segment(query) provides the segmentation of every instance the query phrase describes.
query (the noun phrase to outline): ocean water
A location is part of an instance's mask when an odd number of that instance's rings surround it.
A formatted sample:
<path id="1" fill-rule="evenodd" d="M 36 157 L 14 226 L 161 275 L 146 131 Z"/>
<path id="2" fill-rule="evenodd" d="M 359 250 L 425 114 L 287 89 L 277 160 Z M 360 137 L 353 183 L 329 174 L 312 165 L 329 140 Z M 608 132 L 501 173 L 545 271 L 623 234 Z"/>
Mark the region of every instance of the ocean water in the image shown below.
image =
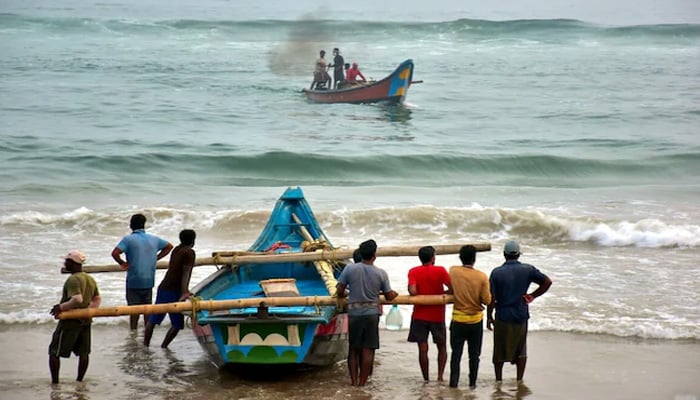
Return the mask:
<path id="1" fill-rule="evenodd" d="M 128 230 L 129 215 L 140 211 L 148 216 L 147 230 L 176 242 L 180 229 L 196 229 L 198 254 L 248 248 L 259 234 L 276 200 L 288 186 L 301 186 L 333 244 L 350 248 L 371 236 L 383 245 L 491 242 L 493 251 L 478 255 L 477 267 L 488 273 L 502 262 L 501 249 L 508 238 L 522 243 L 524 260 L 538 266 L 554 280 L 551 291 L 532 305 L 531 330 L 577 332 L 660 340 L 700 339 L 699 275 L 700 221 L 700 16 L 696 2 L 677 1 L 668 3 L 540 2 L 531 7 L 508 1 L 498 7 L 443 0 L 436 6 L 387 2 L 364 8 L 310 1 L 254 3 L 221 1 L 179 2 L 169 5 L 154 1 L 50 2 L 12 0 L 0 4 L 0 269 L 5 300 L 0 306 L 0 325 L 53 325 L 48 309 L 60 298 L 62 255 L 74 248 L 84 249 L 91 264 L 109 264 L 111 249 Z M 309 84 L 317 50 L 339 47 L 348 61 L 357 61 L 367 77 L 382 78 L 406 58 L 416 62 L 414 78 L 424 82 L 412 86 L 404 106 L 308 104 L 299 91 Z M 124 275 L 96 274 L 106 305 L 123 305 Z M 406 274 L 418 258 L 379 259 L 397 290 L 406 294 Z M 215 270 L 203 266 L 194 273 L 193 284 Z M 96 324 L 126 325 L 126 318 L 96 320 Z M 458 263 L 457 256 L 440 256 L 438 262 L 446 266 Z"/>

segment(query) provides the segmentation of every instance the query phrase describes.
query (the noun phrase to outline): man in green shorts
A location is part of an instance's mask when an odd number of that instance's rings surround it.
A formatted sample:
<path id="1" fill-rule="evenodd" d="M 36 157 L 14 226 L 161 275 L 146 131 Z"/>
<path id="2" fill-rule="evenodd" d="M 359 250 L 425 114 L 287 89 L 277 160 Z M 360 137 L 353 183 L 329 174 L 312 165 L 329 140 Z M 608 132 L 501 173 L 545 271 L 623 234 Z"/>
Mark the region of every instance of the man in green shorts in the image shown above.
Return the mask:
<path id="1" fill-rule="evenodd" d="M 509 241 L 505 244 L 504 251 L 505 263 L 492 271 L 489 279 L 492 297 L 492 301 L 487 308 L 487 328 L 494 331 L 494 338 L 493 359 L 496 381 L 502 381 L 502 371 L 504 362 L 509 362 L 516 365 L 517 380 L 522 381 L 524 374 L 527 358 L 527 339 L 529 312 L 528 304 L 548 290 L 552 283 L 551 279 L 531 265 L 519 262 L 520 250 L 518 243 L 514 241 Z M 540 286 L 531 293 L 527 292 L 531 283 L 535 283 Z M 496 311 L 495 320 L 492 316 L 494 307 Z"/>
<path id="2" fill-rule="evenodd" d="M 79 357 L 77 381 L 82 381 L 87 370 L 89 362 L 89 355 L 91 348 L 91 319 L 64 319 L 60 320 L 54 332 L 49 348 L 49 365 L 53 384 L 59 384 L 60 357 L 69 358 L 72 351 Z M 64 283 L 63 291 L 60 303 L 53 306 L 49 313 L 58 319 L 61 312 L 74 309 L 91 308 L 96 308 L 100 306 L 101 300 L 98 288 L 94 279 L 82 270 L 82 266 L 86 259 L 85 255 L 79 250 L 73 250 L 65 256 L 64 266 L 71 274 Z"/>

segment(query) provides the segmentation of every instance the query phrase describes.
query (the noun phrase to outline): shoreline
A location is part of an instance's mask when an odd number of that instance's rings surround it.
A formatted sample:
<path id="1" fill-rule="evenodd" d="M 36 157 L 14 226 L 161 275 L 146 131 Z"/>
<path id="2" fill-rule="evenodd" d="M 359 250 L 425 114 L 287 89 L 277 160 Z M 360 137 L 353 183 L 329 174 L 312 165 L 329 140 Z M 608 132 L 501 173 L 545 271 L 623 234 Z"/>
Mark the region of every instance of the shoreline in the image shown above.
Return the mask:
<path id="1" fill-rule="evenodd" d="M 378 349 L 374 374 L 365 388 L 349 387 L 345 363 L 325 368 L 300 370 L 279 375 L 265 372 L 252 376 L 227 369 L 217 370 L 209 361 L 190 332 L 183 330 L 167 350 L 158 347 L 167 327 L 157 327 L 151 348 L 141 346 L 143 328 L 132 334 L 125 325 L 93 325 L 93 345 L 89 368 L 84 383 L 74 382 L 78 358 L 62 359 L 59 385 L 50 385 L 47 350 L 54 325 L 2 325 L 0 329 L 0 374 L 4 377 L 0 385 L 4 399 L 104 399 L 131 399 L 138 397 L 161 399 L 241 399 L 280 396 L 292 399 L 337 398 L 386 399 L 400 398 L 535 399 L 589 399 L 598 398 L 637 399 L 641 398 L 695 400 L 700 399 L 700 382 L 696 376 L 700 368 L 700 344 L 696 341 L 629 338 L 579 333 L 547 332 L 530 332 L 528 346 L 529 356 L 524 382 L 515 382 L 515 366 L 504 365 L 504 382 L 495 383 L 491 361 L 492 335 L 485 330 L 477 388 L 472 390 L 465 385 L 468 368 L 466 353 L 462 360 L 462 378 L 458 389 L 436 382 L 435 346 L 431 344 L 429 349 L 431 382 L 423 384 L 417 360 L 417 349 L 406 341 L 407 331 L 380 331 L 382 348 Z"/>

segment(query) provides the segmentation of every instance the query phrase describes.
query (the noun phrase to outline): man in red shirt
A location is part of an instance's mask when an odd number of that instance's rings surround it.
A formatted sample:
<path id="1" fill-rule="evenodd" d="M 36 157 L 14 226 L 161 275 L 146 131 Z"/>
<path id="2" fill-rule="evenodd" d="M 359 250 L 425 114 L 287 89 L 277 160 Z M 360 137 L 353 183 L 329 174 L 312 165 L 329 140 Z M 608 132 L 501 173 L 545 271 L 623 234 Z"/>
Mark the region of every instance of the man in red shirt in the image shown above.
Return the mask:
<path id="1" fill-rule="evenodd" d="M 347 82 L 353 83 L 358 82 L 358 76 L 362 78 L 362 81 L 366 81 L 366 79 L 362 73 L 359 69 L 357 62 L 352 63 L 352 67 L 348 69 L 346 78 Z"/>
<path id="2" fill-rule="evenodd" d="M 429 381 L 428 340 L 428 334 L 432 335 L 433 341 L 438 349 L 438 381 L 442 381 L 447 358 L 446 342 L 445 305 L 414 305 L 409 334 L 408 341 L 417 343 L 419 351 L 419 363 L 425 383 Z M 418 255 L 422 265 L 410 269 L 408 275 L 408 290 L 411 295 L 431 295 L 451 293 L 451 285 L 449 275 L 444 267 L 434 265 L 435 259 L 435 249 L 431 246 L 426 246 L 419 249 Z"/>

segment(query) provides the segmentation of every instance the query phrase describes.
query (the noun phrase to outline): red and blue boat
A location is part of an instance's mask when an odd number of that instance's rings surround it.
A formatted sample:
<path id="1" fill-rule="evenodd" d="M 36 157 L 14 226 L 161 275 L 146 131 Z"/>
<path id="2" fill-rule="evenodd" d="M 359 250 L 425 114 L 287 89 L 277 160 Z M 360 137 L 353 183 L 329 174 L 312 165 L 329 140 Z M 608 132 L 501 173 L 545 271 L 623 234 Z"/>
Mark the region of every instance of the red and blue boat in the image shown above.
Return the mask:
<path id="1" fill-rule="evenodd" d="M 303 92 L 310 101 L 321 103 L 387 103 L 391 104 L 402 103 L 405 99 L 412 83 L 414 64 L 412 60 L 408 59 L 400 64 L 392 73 L 382 80 L 369 82 L 339 89 L 303 89 Z"/>
<path id="2" fill-rule="evenodd" d="M 220 311 L 198 311 L 193 319 L 193 329 L 200 344 L 217 366 L 237 364 L 297 364 L 319 366 L 331 365 L 346 358 L 348 345 L 348 325 L 347 314 L 334 305 L 328 306 L 311 305 L 307 306 L 263 306 L 227 309 Z M 203 300 L 261 299 L 276 296 L 330 296 L 335 294 L 336 279 L 345 263 L 331 263 L 326 261 L 298 262 L 282 261 L 262 264 L 226 265 L 205 279 L 193 289 L 194 295 Z M 332 245 L 320 227 L 300 188 L 288 188 L 277 202 L 264 229 L 249 251 L 269 254 L 298 253 L 319 250 L 334 250 Z"/>

